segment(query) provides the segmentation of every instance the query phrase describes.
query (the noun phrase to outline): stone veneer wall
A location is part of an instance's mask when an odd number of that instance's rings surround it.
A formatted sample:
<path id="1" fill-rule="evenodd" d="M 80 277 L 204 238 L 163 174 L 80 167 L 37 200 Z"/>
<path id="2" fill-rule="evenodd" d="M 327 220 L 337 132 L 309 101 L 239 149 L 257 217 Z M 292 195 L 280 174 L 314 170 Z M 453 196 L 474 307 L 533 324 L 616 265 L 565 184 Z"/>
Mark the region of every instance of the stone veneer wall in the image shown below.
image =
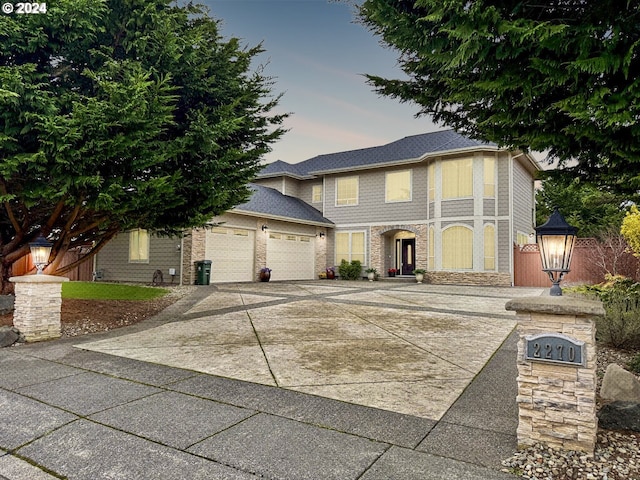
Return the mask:
<path id="1" fill-rule="evenodd" d="M 327 242 L 328 238 L 326 229 L 321 229 L 317 229 L 315 244 L 315 265 L 316 273 L 318 274 L 325 271 L 326 268 L 331 266 L 327 264 Z M 319 236 L 320 233 L 324 233 L 324 235 L 321 239 Z"/>
<path id="2" fill-rule="evenodd" d="M 383 277 L 388 267 L 385 262 L 385 242 L 388 240 L 384 233 L 395 231 L 407 231 L 415 233 L 415 238 L 416 242 L 415 249 L 415 256 L 416 268 L 422 268 L 426 269 L 427 263 L 427 226 L 422 224 L 400 224 L 396 225 L 376 226 L 370 228 L 370 244 L 369 267 L 376 268 Z"/>
<path id="3" fill-rule="evenodd" d="M 182 257 L 183 261 L 182 270 L 182 283 L 185 285 L 195 285 L 196 276 L 195 261 L 204 260 L 206 249 L 206 229 L 192 229 L 186 236 L 185 234 L 182 244 Z"/>
<path id="4" fill-rule="evenodd" d="M 507 310 L 515 310 L 517 314 L 519 338 L 518 349 L 518 388 L 517 401 L 519 412 L 519 422 L 517 432 L 518 443 L 520 447 L 541 443 L 551 447 L 585 452 L 590 454 L 594 453 L 597 430 L 596 401 L 596 352 L 594 315 L 604 315 L 602 303 L 560 296 L 562 297 L 531 297 L 513 300 L 507 303 Z M 559 333 L 580 341 L 585 342 L 586 366 L 565 365 L 525 360 L 526 336 L 544 333 Z"/>
<path id="5" fill-rule="evenodd" d="M 27 342 L 33 342 L 54 339 L 61 336 L 61 291 L 62 283 L 70 280 L 68 278 L 48 275 L 29 275 L 25 276 L 13 277 L 9 280 L 15 284 L 15 298 L 13 323 L 23 336 Z"/>
<path id="6" fill-rule="evenodd" d="M 266 263 L 267 261 L 267 242 L 269 231 L 262 231 L 262 225 L 267 224 L 267 220 L 258 218 L 256 222 L 255 256 L 255 269 L 254 282 L 259 279 L 260 270 L 265 267 L 267 267 Z"/>
<path id="7" fill-rule="evenodd" d="M 425 277 L 425 283 L 452 285 L 466 285 L 489 286 L 511 286 L 511 276 L 507 273 L 470 272 L 457 272 L 435 271 L 428 271 Z"/>

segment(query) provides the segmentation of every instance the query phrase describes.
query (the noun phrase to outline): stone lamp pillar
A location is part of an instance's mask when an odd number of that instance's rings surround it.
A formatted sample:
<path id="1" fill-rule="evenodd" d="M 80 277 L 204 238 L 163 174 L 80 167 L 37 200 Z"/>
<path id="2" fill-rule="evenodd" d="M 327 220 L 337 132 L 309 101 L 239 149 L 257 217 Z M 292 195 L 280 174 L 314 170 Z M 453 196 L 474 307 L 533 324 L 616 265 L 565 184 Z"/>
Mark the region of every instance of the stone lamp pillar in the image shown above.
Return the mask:
<path id="1" fill-rule="evenodd" d="M 564 296 L 543 296 L 513 299 L 506 304 L 506 310 L 517 312 L 519 340 L 518 345 L 518 391 L 517 400 L 519 415 L 517 438 L 519 447 L 524 448 L 539 442 L 560 449 L 581 451 L 592 455 L 595 449 L 597 429 L 596 402 L 596 354 L 594 318 L 605 314 L 602 302 Z"/>
<path id="2" fill-rule="evenodd" d="M 57 338 L 61 336 L 61 306 L 62 302 L 61 295 L 62 283 L 69 281 L 69 278 L 42 274 L 13 277 L 9 278 L 15 285 L 14 326 L 24 335 L 26 342 L 33 342 Z"/>

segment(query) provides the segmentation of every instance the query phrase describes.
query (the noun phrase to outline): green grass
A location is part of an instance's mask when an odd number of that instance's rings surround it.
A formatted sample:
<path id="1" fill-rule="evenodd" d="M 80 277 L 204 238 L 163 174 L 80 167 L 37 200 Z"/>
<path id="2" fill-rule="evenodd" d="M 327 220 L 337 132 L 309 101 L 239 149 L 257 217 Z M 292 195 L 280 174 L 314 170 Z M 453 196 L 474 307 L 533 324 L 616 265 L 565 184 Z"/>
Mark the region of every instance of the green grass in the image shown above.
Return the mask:
<path id="1" fill-rule="evenodd" d="M 98 282 L 66 282 L 62 284 L 62 299 L 107 300 L 148 300 L 163 296 L 168 293 L 168 290 L 160 288 Z"/>

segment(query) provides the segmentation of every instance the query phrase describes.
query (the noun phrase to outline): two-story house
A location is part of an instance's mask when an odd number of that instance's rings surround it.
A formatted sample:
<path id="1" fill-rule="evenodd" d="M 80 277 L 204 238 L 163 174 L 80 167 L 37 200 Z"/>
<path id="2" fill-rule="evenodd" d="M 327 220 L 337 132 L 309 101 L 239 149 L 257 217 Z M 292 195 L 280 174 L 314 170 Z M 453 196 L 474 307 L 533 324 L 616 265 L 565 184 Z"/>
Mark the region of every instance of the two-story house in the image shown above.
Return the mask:
<path id="1" fill-rule="evenodd" d="M 494 145 L 471 140 L 451 130 L 407 137 L 382 146 L 322 155 L 294 164 L 278 161 L 266 166 L 252 185 L 255 192 L 250 201 L 213 220 L 217 226 L 210 229 L 194 230 L 169 249 L 176 257 L 174 262 L 185 283 L 194 283 L 194 261 L 205 259 L 212 260 L 211 282 L 254 281 L 261 267 L 273 268 L 272 280 L 313 279 L 328 266 L 338 265 L 341 260 L 357 260 L 385 275 L 393 267 L 402 275 L 410 275 L 415 268 L 426 268 L 428 281 L 440 283 L 511 285 L 513 280 L 513 244 L 527 242 L 534 225 L 534 174 L 540 167 L 530 154 L 501 149 Z M 107 247 L 98 255 L 96 269 L 103 270 L 105 280 L 118 280 L 114 267 L 120 263 L 109 260 L 117 250 L 122 261 L 127 253 L 131 260 L 132 237 L 141 233 L 132 232 L 113 242 L 111 254 Z M 154 269 L 166 269 L 160 252 L 155 263 L 150 250 L 145 264 L 137 263 L 139 271 L 149 282 Z M 164 239 L 147 240 L 149 250 Z M 122 270 L 131 279 L 131 268 Z"/>

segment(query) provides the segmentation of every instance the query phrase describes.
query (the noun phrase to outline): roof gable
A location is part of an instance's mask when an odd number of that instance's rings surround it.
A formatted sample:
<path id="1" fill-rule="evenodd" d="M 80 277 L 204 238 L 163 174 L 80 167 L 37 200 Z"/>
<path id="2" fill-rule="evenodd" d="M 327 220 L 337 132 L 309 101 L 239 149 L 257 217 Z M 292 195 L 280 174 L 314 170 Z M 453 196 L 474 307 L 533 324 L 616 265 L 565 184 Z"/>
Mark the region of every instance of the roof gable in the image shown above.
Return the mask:
<path id="1" fill-rule="evenodd" d="M 323 217 L 322 213 L 299 198 L 285 195 L 275 189 L 252 183 L 248 186 L 253 192 L 248 201 L 235 207 L 232 211 L 238 213 L 246 213 L 292 221 L 297 223 L 314 224 L 329 226 L 334 226 L 333 222 Z"/>

